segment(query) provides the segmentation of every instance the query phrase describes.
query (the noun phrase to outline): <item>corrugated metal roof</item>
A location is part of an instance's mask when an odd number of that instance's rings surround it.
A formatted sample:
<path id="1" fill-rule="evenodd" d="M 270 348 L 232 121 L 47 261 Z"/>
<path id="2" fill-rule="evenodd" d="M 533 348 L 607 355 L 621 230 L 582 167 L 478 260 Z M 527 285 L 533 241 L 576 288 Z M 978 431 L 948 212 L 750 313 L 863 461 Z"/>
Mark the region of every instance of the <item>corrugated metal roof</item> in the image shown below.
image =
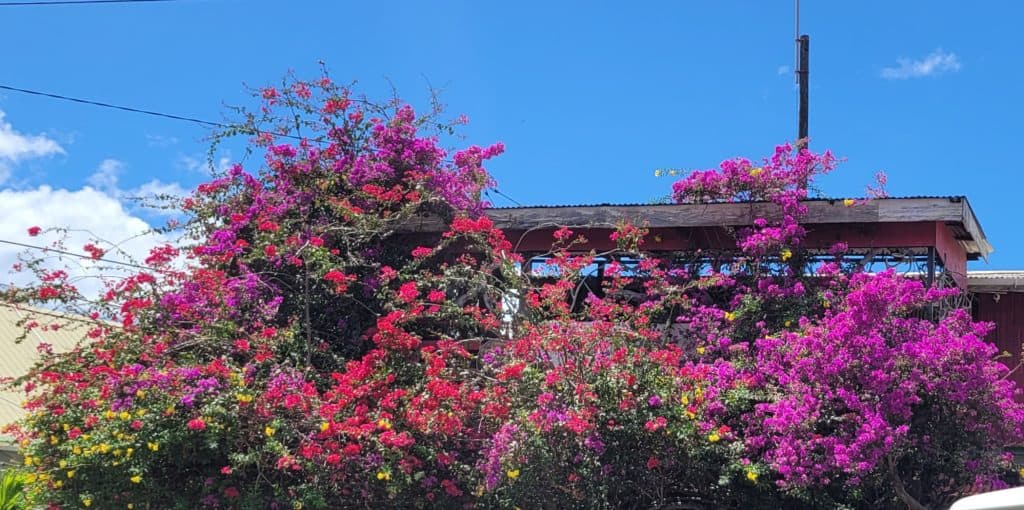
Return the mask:
<path id="1" fill-rule="evenodd" d="M 19 377 L 26 374 L 39 359 L 39 348 L 42 343 L 50 344 L 55 352 L 68 352 L 83 339 L 93 323 L 88 319 L 41 309 L 4 303 L 0 303 L 0 377 L 6 379 Z M 25 398 L 24 393 L 3 387 L 0 391 L 0 426 L 11 423 L 26 415 L 20 404 Z M 24 330 L 18 323 L 28 317 L 38 322 L 42 326 L 59 325 L 57 330 L 39 327 L 33 329 L 22 341 L 18 341 Z"/>
<path id="2" fill-rule="evenodd" d="M 1024 292 L 1024 270 L 994 270 L 990 271 L 968 271 L 968 289 L 974 292 L 994 293 L 1015 292 Z"/>
<path id="3" fill-rule="evenodd" d="M 577 207 L 629 207 L 659 205 L 668 205 L 674 202 L 633 202 L 631 203 L 601 203 L 579 204 L 550 204 L 528 205 L 505 206 L 491 207 L 489 209 L 497 210 L 516 209 L 572 208 Z M 913 196 L 892 196 L 884 198 L 848 197 L 812 197 L 804 199 L 804 201 L 816 201 L 833 202 L 838 203 L 849 198 L 857 201 L 899 199 L 947 199 L 953 202 L 958 202 L 966 199 L 968 197 L 960 195 L 942 196 L 937 195 L 933 196 L 929 195 L 915 195 Z"/>

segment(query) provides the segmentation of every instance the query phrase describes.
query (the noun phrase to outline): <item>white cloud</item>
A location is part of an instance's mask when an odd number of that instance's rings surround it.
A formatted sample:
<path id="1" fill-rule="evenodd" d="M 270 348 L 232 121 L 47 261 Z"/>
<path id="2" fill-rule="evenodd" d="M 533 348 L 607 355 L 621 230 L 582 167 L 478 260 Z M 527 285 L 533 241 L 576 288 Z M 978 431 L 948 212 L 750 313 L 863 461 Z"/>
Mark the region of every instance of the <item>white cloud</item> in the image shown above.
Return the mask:
<path id="1" fill-rule="evenodd" d="M 44 234 L 38 237 L 30 237 L 27 231 L 28 227 L 69 227 L 64 250 L 85 255 L 83 245 L 96 239 L 105 240 L 97 245 L 106 250 L 105 259 L 142 262 L 151 248 L 168 241 L 164 235 L 152 233 L 140 235 L 152 229 L 145 220 L 134 215 L 115 197 L 91 187 L 86 187 L 79 190 L 54 189 L 44 185 L 35 189 L 21 190 L 0 190 L 0 217 L 5 218 L 0 224 L 0 239 L 34 245 L 47 245 L 58 237 L 57 233 Z M 44 253 L 38 250 L 28 250 L 33 256 L 46 255 L 46 267 L 54 268 L 65 267 L 76 281 L 78 288 L 87 295 L 96 295 L 103 288 L 103 280 L 117 276 L 105 268 L 101 273 L 95 263 L 90 260 Z M 18 255 L 26 249 L 0 242 L 0 283 L 23 284 L 31 280 L 30 274 L 8 274 L 7 270 L 18 261 Z M 109 243 L 117 244 L 118 250 L 112 249 Z"/>
<path id="2" fill-rule="evenodd" d="M 145 136 L 148 146 L 155 147 L 168 147 L 178 143 L 178 138 L 171 136 L 147 134 Z"/>
<path id="3" fill-rule="evenodd" d="M 122 189 L 119 184 L 120 173 L 127 167 L 124 162 L 109 158 L 103 160 L 98 166 L 97 170 L 86 180 L 89 185 L 119 200 L 135 203 L 146 208 L 150 212 L 166 216 L 177 216 L 180 212 L 173 208 L 167 208 L 161 199 L 168 198 L 172 199 L 186 196 L 189 192 L 176 182 L 165 183 L 157 179 L 153 179 L 137 187 L 126 189 Z"/>
<path id="4" fill-rule="evenodd" d="M 157 179 L 154 179 L 132 190 L 134 194 L 142 196 L 166 196 L 183 197 L 190 193 L 177 182 L 165 183 Z"/>
<path id="5" fill-rule="evenodd" d="M 915 60 L 904 58 L 897 59 L 897 66 L 882 68 L 881 77 L 889 80 L 900 79 L 898 80 L 931 76 L 960 71 L 961 65 L 959 58 L 955 53 L 944 51 L 940 48 L 920 59 Z"/>
<path id="6" fill-rule="evenodd" d="M 790 66 L 786 65 L 782 65 L 777 67 L 776 73 L 779 77 L 780 76 L 787 74 L 791 72 L 791 70 Z"/>
<path id="7" fill-rule="evenodd" d="M 25 135 L 15 131 L 10 123 L 4 121 L 5 113 L 0 110 L 0 159 L 5 159 L 11 162 L 16 162 L 28 158 L 45 156 L 64 153 L 63 148 L 56 142 L 43 135 Z"/>
<path id="8" fill-rule="evenodd" d="M 26 135 L 16 131 L 10 123 L 4 121 L 5 113 L 0 110 L 0 184 L 6 182 L 11 176 L 10 166 L 26 159 L 41 157 L 57 154 L 63 154 L 64 150 L 57 142 L 43 135 Z"/>
<path id="9" fill-rule="evenodd" d="M 99 165 L 96 172 L 91 175 L 87 180 L 88 184 L 99 190 L 109 193 L 117 194 L 119 175 L 125 166 L 124 163 L 118 160 L 109 158 L 103 160 Z"/>
<path id="10" fill-rule="evenodd" d="M 178 161 L 178 166 L 191 172 L 204 173 L 210 173 L 211 170 L 209 161 L 188 155 L 182 155 Z M 217 173 L 222 173 L 229 169 L 233 163 L 230 158 L 230 153 L 229 155 L 220 157 L 214 162 L 213 171 Z"/>

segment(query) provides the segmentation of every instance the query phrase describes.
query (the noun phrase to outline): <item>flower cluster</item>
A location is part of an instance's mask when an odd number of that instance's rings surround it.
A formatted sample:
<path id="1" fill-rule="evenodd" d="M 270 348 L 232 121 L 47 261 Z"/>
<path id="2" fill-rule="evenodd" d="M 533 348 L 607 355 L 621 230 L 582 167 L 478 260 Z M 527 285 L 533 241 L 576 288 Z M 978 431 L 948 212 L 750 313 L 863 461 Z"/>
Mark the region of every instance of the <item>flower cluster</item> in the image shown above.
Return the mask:
<path id="1" fill-rule="evenodd" d="M 441 149 L 435 113 L 420 116 L 400 102 L 376 105 L 323 78 L 258 90 L 261 108 L 235 129 L 265 156 L 258 172 L 235 165 L 185 198 L 187 242 L 155 249 L 145 262 L 150 269 L 114 280 L 87 312 L 91 320 L 81 346 L 67 353 L 42 352 L 43 360 L 24 380 L 29 416 L 13 430 L 20 441 L 33 502 L 44 507 L 212 508 L 527 507 L 594 508 L 700 501 L 727 507 L 898 506 L 908 496 L 932 505 L 983 487 L 996 486 L 1009 463 L 997 454 L 1004 445 L 1024 440 L 1024 413 L 980 326 L 963 311 L 930 314 L 946 294 L 895 274 L 846 274 L 833 264 L 810 266 L 799 255 L 807 182 L 835 166 L 833 157 L 782 146 L 759 166 L 741 159 L 686 177 L 672 187 L 679 202 L 758 201 L 763 215 L 736 235 L 735 258 L 710 263 L 702 255 L 646 253 L 650 231 L 642 225 L 620 223 L 610 237 L 616 248 L 604 253 L 580 252 L 586 241 L 568 228 L 557 229 L 551 251 L 525 261 L 486 215 L 482 192 L 493 183 L 482 165 L 503 151 L 501 144 L 452 152 Z M 13 299 L 71 308 L 85 301 L 65 272 L 29 264 L 40 271 L 38 285 L 9 292 Z M 84 251 L 100 265 L 108 248 L 92 242 Z M 25 322 L 28 328 L 56 326 L 42 314 Z M 913 479 L 910 496 L 894 489 Z M 31 226 L 32 236 L 52 232 Z"/>

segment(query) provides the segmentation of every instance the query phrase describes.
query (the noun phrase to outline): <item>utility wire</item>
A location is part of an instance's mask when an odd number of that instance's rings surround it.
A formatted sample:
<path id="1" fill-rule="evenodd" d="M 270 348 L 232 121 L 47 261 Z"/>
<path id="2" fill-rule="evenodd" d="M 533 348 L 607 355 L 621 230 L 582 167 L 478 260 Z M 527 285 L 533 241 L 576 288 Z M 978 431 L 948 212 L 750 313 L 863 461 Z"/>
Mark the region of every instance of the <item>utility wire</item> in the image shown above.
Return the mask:
<path id="1" fill-rule="evenodd" d="M 226 129 L 232 127 L 227 124 L 190 117 L 125 106 L 51 93 L 0 84 L 0 90 L 5 90 L 66 101 L 135 113 L 194 123 Z M 302 137 L 259 130 L 253 130 L 257 133 L 300 140 L 304 140 Z"/>
<path id="2" fill-rule="evenodd" d="M 40 6 L 63 5 L 94 4 L 134 3 L 172 2 L 178 0 L 44 0 L 42 1 L 4 1 L 0 2 L 0 7 L 9 6 Z"/>
<path id="3" fill-rule="evenodd" d="M 101 262 L 105 262 L 139 269 L 154 271 L 161 271 L 158 269 L 134 263 L 102 258 L 94 258 L 90 256 L 59 249 L 34 245 L 18 242 L 0 239 L 0 244 L 6 244 L 31 249 L 40 250 L 46 252 L 51 252 L 69 256 Z"/>
<path id="4" fill-rule="evenodd" d="M 98 101 L 27 89 L 0 84 L 0 89 L 48 98 L 129 112 L 181 121 L 196 123 L 202 125 L 226 129 L 232 127 L 227 124 L 185 116 L 126 106 L 112 104 Z M 306 140 L 302 137 L 258 130 L 253 130 L 257 133 L 300 140 Z M 496 188 L 492 188 L 494 192 L 509 200 L 519 206 L 523 206 L 519 202 Z M 164 0 L 130 0 L 134 1 L 166 1 Z M 113 0 L 82 0 L 86 1 L 115 1 Z M 0 2 L 0 6 L 5 5 Z"/>

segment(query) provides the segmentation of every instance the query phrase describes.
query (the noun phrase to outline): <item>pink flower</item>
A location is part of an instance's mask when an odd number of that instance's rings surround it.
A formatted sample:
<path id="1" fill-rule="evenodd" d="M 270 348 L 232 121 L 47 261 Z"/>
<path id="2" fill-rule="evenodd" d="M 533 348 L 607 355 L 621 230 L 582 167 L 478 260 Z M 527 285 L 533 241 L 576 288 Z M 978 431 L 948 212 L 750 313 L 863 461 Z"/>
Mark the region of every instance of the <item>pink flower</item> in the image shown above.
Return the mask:
<path id="1" fill-rule="evenodd" d="M 41 233 L 41 228 L 38 226 L 33 226 L 29 228 L 28 229 L 28 234 L 33 237 L 37 236 Z"/>
<path id="2" fill-rule="evenodd" d="M 201 418 L 194 418 L 188 422 L 187 427 L 191 430 L 196 431 L 200 431 L 205 430 L 206 426 L 206 422 Z"/>
<path id="3" fill-rule="evenodd" d="M 400 288 L 398 292 L 399 299 L 406 303 L 410 303 L 415 300 L 419 296 L 419 292 L 416 287 L 416 282 L 405 282 Z"/>

